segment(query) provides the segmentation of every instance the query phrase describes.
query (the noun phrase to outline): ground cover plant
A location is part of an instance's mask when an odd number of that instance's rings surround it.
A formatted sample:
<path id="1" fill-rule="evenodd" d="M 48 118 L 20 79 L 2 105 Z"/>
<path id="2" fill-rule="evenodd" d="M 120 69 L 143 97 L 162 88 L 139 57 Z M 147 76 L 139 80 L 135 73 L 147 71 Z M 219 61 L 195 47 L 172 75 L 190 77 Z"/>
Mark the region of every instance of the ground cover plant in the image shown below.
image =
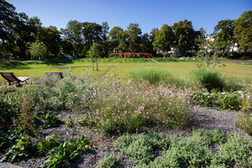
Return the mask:
<path id="1" fill-rule="evenodd" d="M 197 130 L 193 132 L 192 136 L 184 137 L 173 136 L 169 137 L 162 134 L 153 133 L 147 134 L 124 135 L 120 137 L 113 143 L 116 148 L 121 152 L 132 158 L 138 167 L 156 167 L 160 168 L 171 167 L 219 167 L 252 166 L 252 160 L 251 153 L 252 145 L 249 140 L 240 137 L 236 135 L 230 135 L 217 131 L 211 131 Z M 216 145 L 219 148 L 216 151 Z"/>

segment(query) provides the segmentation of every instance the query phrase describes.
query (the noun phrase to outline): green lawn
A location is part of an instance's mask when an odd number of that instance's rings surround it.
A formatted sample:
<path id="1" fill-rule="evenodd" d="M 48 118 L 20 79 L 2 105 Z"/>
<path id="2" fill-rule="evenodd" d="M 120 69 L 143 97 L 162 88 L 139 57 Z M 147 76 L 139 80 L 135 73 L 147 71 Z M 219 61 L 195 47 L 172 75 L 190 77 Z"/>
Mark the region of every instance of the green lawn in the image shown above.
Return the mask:
<path id="1" fill-rule="evenodd" d="M 119 63 L 115 61 L 111 62 L 104 60 L 99 63 L 99 71 L 92 71 L 92 65 L 90 61 L 86 59 L 83 59 L 74 61 L 69 60 L 57 61 L 58 62 L 52 61 L 24 61 L 20 62 L 16 61 L 14 62 L 10 62 L 0 63 L 0 72 L 14 72 L 16 76 L 20 76 L 39 77 L 45 72 L 55 71 L 59 71 L 63 72 L 68 70 L 70 66 L 72 69 L 72 74 L 77 75 L 85 71 L 89 72 L 93 75 L 101 75 L 109 73 L 113 73 L 122 78 L 127 79 L 129 72 L 139 69 L 149 69 L 147 68 L 155 69 L 159 69 L 166 70 L 172 73 L 174 76 L 182 78 L 187 79 L 191 71 L 197 68 L 196 63 L 192 62 L 165 62 L 157 63 L 150 61 L 145 61 L 145 63 L 133 63 L 133 62 Z M 218 68 L 225 76 L 229 78 L 242 79 L 252 80 L 252 65 L 235 64 L 231 63 L 226 63 L 226 67 L 222 68 Z M 0 76 L 0 81 L 2 82 L 5 80 Z"/>

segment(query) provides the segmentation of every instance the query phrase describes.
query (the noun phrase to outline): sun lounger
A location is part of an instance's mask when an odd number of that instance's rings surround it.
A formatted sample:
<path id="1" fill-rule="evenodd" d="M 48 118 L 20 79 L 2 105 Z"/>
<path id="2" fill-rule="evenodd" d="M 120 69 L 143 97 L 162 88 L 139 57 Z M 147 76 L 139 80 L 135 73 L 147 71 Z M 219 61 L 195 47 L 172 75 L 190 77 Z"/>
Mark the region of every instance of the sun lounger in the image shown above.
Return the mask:
<path id="1" fill-rule="evenodd" d="M 0 73 L 4 79 L 6 79 L 8 82 L 9 86 L 13 84 L 16 84 L 20 85 L 25 83 L 26 85 L 27 83 L 27 82 L 29 78 L 30 77 L 16 77 L 13 72 L 0 72 Z"/>

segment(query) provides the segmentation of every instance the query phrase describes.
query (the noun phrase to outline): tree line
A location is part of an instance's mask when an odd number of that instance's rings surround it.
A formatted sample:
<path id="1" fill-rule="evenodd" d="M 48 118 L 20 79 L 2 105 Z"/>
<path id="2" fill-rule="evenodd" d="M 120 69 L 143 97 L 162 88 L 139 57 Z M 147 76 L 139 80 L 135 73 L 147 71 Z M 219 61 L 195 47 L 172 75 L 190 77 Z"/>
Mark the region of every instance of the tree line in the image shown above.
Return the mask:
<path id="1" fill-rule="evenodd" d="M 184 56 L 194 56 L 202 47 L 202 45 L 210 45 L 205 32 L 202 28 L 198 31 L 193 29 L 192 22 L 187 20 L 179 21 L 171 25 L 164 24 L 160 29 L 155 28 L 149 33 L 143 33 L 139 25 L 131 22 L 126 29 L 116 26 L 110 29 L 107 21 L 100 24 L 89 22 L 81 22 L 74 20 L 69 21 L 64 29 L 59 30 L 54 26 L 44 27 L 38 17 L 30 17 L 23 13 L 18 13 L 13 5 L 4 0 L 0 0 L 0 57 L 4 57 L 7 53 L 13 59 L 32 59 L 31 55 L 37 57 L 36 48 L 43 48 L 44 59 L 57 58 L 61 58 L 67 55 L 75 56 L 81 58 L 87 57 L 91 46 L 95 43 L 99 51 L 99 55 L 103 57 L 108 57 L 111 53 L 118 52 L 146 52 L 151 53 L 156 56 L 173 56 L 177 57 Z M 222 20 L 215 26 L 213 34 L 210 36 L 214 38 L 214 48 L 220 50 L 226 55 L 230 52 L 230 48 L 236 44 L 239 48 L 238 52 L 247 53 L 251 53 L 252 43 L 252 11 L 246 11 L 237 20 Z"/>

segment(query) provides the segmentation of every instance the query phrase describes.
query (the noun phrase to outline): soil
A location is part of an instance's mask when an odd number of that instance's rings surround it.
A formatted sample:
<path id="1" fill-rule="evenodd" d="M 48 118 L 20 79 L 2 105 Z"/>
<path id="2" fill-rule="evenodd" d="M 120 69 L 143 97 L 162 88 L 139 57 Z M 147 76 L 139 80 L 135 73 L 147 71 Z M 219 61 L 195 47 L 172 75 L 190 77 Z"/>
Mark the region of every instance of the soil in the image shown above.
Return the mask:
<path id="1" fill-rule="evenodd" d="M 78 159 L 72 162 L 70 167 L 77 168 L 95 168 L 97 165 L 99 160 L 106 154 L 115 152 L 116 156 L 120 155 L 121 165 L 122 168 L 129 168 L 135 166 L 132 160 L 122 154 L 117 150 L 113 147 L 112 142 L 117 139 L 119 135 L 115 135 L 109 137 L 104 134 L 97 131 L 97 130 L 86 127 L 81 126 L 78 124 L 81 118 L 81 114 L 70 112 L 72 111 L 60 111 L 56 114 L 64 121 L 71 119 L 76 123 L 73 127 L 67 128 L 65 123 L 59 126 L 60 127 L 45 129 L 40 131 L 41 137 L 44 138 L 48 135 L 57 134 L 60 139 L 65 140 L 72 138 L 78 138 L 84 135 L 89 138 L 93 145 L 94 149 L 91 153 L 85 154 Z M 233 134 L 237 134 L 241 136 L 248 136 L 247 134 L 235 126 L 235 123 L 242 114 L 242 112 L 238 111 L 221 111 L 210 108 L 202 107 L 196 107 L 195 110 L 192 122 L 187 128 L 183 130 L 162 128 L 157 129 L 167 135 L 172 135 L 174 134 L 186 136 L 191 134 L 192 130 L 196 129 L 200 129 L 211 130 L 216 129 L 224 132 Z M 11 165 L 8 163 L 0 163 L 0 168 L 4 167 L 13 168 L 18 168 L 14 166 L 26 168 L 33 168 L 38 166 L 43 163 L 45 158 L 38 158 L 34 157 Z M 154 128 L 148 131 L 153 131 L 157 128 Z M 0 160 L 2 155 L 0 152 Z"/>

